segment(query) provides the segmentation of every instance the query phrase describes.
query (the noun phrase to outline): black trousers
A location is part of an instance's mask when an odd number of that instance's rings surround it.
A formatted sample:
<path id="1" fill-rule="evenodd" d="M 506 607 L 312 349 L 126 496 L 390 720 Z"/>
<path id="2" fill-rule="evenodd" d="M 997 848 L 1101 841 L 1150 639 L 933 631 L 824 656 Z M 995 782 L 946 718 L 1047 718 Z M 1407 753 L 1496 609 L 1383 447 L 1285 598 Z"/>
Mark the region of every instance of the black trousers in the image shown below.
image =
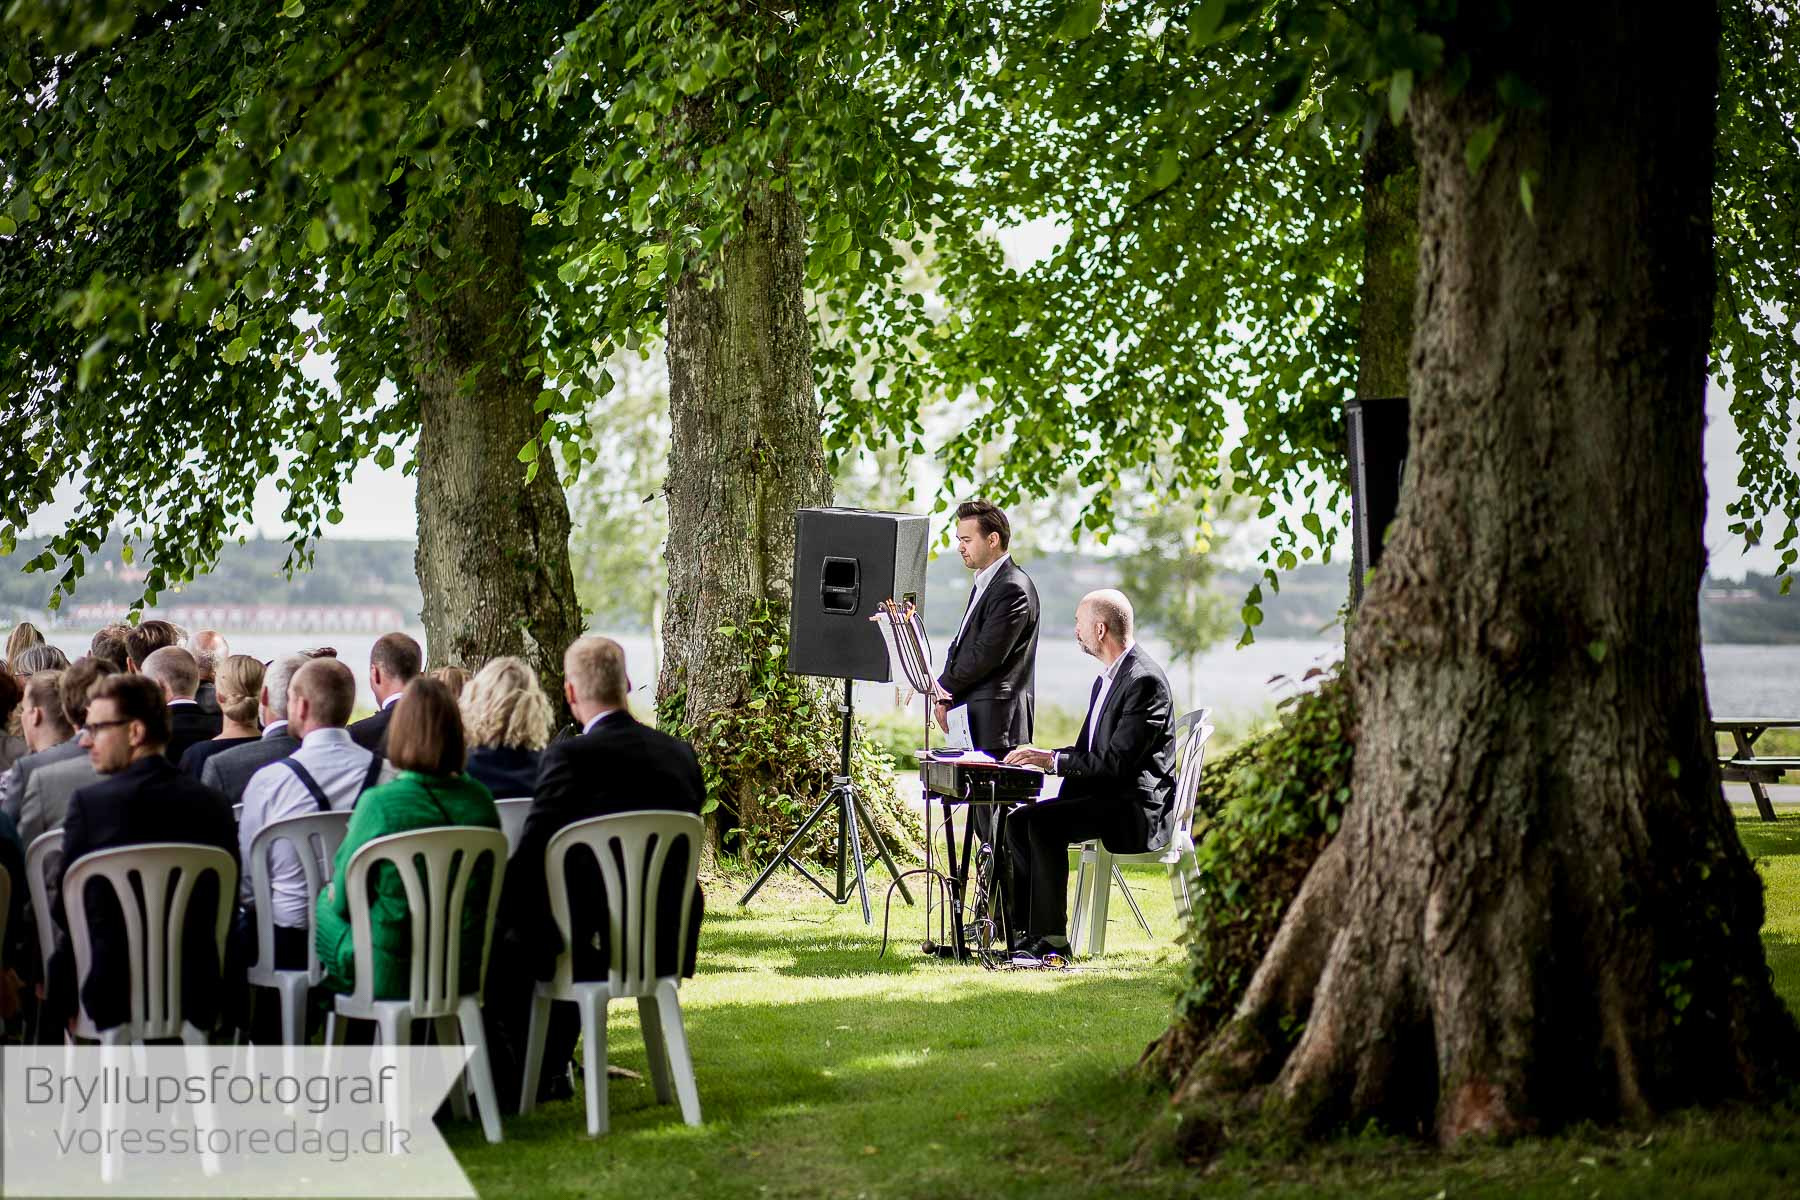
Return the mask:
<path id="1" fill-rule="evenodd" d="M 279 1000 L 265 989 L 251 989 L 245 980 L 246 972 L 257 961 L 256 914 L 252 905 L 238 910 L 228 931 L 223 981 L 222 1025 L 225 1030 L 242 1029 L 257 1044 L 279 1044 L 282 1039 Z M 311 929 L 277 925 L 273 927 L 274 936 L 275 968 L 285 970 L 304 970 L 307 966 Z M 317 1023 L 309 1005 L 308 1030 L 315 1028 Z M 257 997 L 253 992 L 267 993 Z"/>
<path id="2" fill-rule="evenodd" d="M 1025 806 L 1010 812 L 1006 825 L 1007 843 L 1013 869 L 1008 909 L 1013 930 L 1037 937 L 1067 937 L 1068 848 L 1096 837 L 1120 848 L 1143 840 L 1140 832 L 1116 796 L 1070 796 Z"/>

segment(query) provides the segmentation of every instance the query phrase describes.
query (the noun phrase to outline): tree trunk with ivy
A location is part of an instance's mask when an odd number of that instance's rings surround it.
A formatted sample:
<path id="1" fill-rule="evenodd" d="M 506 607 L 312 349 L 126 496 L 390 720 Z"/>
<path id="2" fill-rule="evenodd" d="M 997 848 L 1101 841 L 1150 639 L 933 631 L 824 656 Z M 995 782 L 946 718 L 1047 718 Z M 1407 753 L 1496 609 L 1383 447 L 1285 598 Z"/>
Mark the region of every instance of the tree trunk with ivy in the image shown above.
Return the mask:
<path id="1" fill-rule="evenodd" d="M 671 438 L 668 480 L 668 588 L 663 625 L 664 651 L 657 695 L 660 711 L 687 730 L 711 762 L 718 810 L 715 838 L 739 824 L 752 830 L 772 823 L 765 810 L 774 796 L 789 791 L 776 760 L 734 771 L 721 759 L 730 749 L 708 736 L 722 714 L 754 715 L 772 732 L 821 719 L 810 712 L 800 721 L 778 707 L 817 705 L 822 688 L 802 681 L 771 696 L 769 667 L 784 668 L 796 508 L 829 504 L 833 487 L 824 456 L 811 363 L 810 331 L 803 304 L 806 250 L 804 220 L 792 197 L 762 187 L 745 206 L 743 231 L 721 250 L 715 286 L 699 263 L 671 286 L 667 300 Z"/>
<path id="2" fill-rule="evenodd" d="M 448 220 L 443 234 L 450 253 L 432 297 L 411 297 L 408 337 L 419 416 L 416 567 L 424 601 L 426 647 L 430 663 L 474 669 L 497 655 L 519 655 L 531 663 L 557 708 L 562 708 L 562 654 L 584 627 L 567 553 L 570 525 L 564 492 L 547 454 L 529 483 L 516 453 L 537 433 L 536 387 L 522 362 L 531 345 L 523 251 L 525 213 L 515 206 L 474 202 Z"/>
<path id="3" fill-rule="evenodd" d="M 1576 11 L 1522 13 L 1503 62 L 1479 62 L 1467 87 L 1421 86 L 1412 106 L 1422 191 L 1409 472 L 1394 530 L 1352 633 L 1349 667 L 1360 728 L 1350 801 L 1338 836 L 1312 867 L 1234 1013 L 1184 1074 L 1175 1100 L 1202 1130 L 1208 1114 L 1249 1098 L 1272 1117 L 1316 1133 L 1373 1120 L 1445 1142 L 1647 1117 L 1683 1106 L 1768 1097 L 1796 1064 L 1796 1025 L 1772 990 L 1761 944 L 1762 890 L 1721 795 L 1702 673 L 1696 596 L 1704 564 L 1701 431 L 1713 283 L 1710 215 L 1718 16 L 1709 3 L 1684 7 L 1677 19 L 1616 0 Z M 1505 136 L 1473 174 L 1464 151 L 1502 112 L 1490 81 L 1513 69 L 1548 100 L 1541 110 L 1506 109 Z"/>

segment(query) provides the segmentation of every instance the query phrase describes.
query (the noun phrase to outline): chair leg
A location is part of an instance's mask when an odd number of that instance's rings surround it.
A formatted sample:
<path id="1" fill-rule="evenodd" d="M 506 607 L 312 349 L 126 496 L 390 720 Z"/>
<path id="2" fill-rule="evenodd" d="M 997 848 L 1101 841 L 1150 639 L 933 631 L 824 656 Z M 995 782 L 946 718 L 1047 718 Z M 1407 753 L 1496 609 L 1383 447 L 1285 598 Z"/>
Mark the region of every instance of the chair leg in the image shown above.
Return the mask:
<path id="1" fill-rule="evenodd" d="M 1091 880 L 1091 902 L 1087 924 L 1087 955 L 1096 958 L 1104 956 L 1106 947 L 1106 934 L 1112 879 L 1113 862 L 1111 856 L 1103 847 L 1097 846 Z"/>
<path id="2" fill-rule="evenodd" d="M 666 1043 L 657 1004 L 654 996 L 639 996 L 637 1002 L 641 1029 L 657 1102 L 663 1104 L 671 1103 L 674 1098 Z"/>
<path id="3" fill-rule="evenodd" d="M 697 1127 L 702 1121 L 693 1064 L 686 1036 L 677 985 L 674 980 L 663 980 L 657 985 L 656 1000 L 659 1010 L 659 1022 L 664 1032 L 670 1066 L 684 1123 Z"/>
<path id="4" fill-rule="evenodd" d="M 1071 956 L 1080 954 L 1083 942 L 1083 919 L 1090 902 L 1090 884 L 1088 852 L 1084 846 L 1078 860 L 1074 893 L 1073 909 L 1069 926 L 1071 941 Z"/>
<path id="5" fill-rule="evenodd" d="M 607 1054 L 606 1003 L 591 992 L 583 992 L 579 1001 L 582 1025 L 583 1056 L 588 1128 L 589 1136 L 598 1136 L 609 1131 L 609 1109 L 607 1089 Z"/>
<path id="6" fill-rule="evenodd" d="M 471 1117 L 469 1096 L 468 1073 L 465 1069 L 452 1084 L 449 1095 L 453 1114 L 458 1120 L 467 1120 Z M 435 1041 L 441 1046 L 451 1046 L 460 1044 L 457 1029 L 458 1017 L 442 1017 L 432 1021 L 432 1029 Z"/>
<path id="7" fill-rule="evenodd" d="M 1148 937 L 1154 935 L 1137 902 L 1133 892 L 1117 864 L 1115 863 L 1112 874 L 1140 926 Z"/>
<path id="8" fill-rule="evenodd" d="M 503 1140 L 496 1088 L 485 1044 L 485 1033 L 478 1001 L 473 995 L 463 997 L 458 1006 L 458 1014 L 462 1043 L 473 1048 L 465 1073 L 474 1092 L 486 1140 L 491 1144 L 498 1144 Z"/>
<path id="9" fill-rule="evenodd" d="M 110 1092 L 102 1097 L 101 1120 L 103 1154 L 102 1161 L 102 1181 L 113 1184 L 119 1180 L 122 1165 L 114 1148 L 115 1132 L 119 1124 L 118 1101 Z M 101 1032 L 102 1064 L 108 1074 L 123 1070 L 121 1050 L 125 1049 L 122 1039 L 121 1026 Z"/>
<path id="10" fill-rule="evenodd" d="M 520 1115 L 528 1114 L 534 1110 L 541 1072 L 552 1000 L 534 988 L 524 1052 L 522 1089 L 519 1105 Z"/>
<path id="11" fill-rule="evenodd" d="M 207 1035 L 191 1023 L 184 1022 L 182 1032 L 186 1065 L 190 1075 L 201 1076 L 206 1073 L 204 1051 L 208 1044 Z M 194 1105 L 196 1126 L 202 1131 L 210 1131 L 218 1126 L 214 1106 L 209 1099 L 202 1099 Z M 202 1173 L 210 1177 L 218 1176 L 222 1170 L 219 1155 L 208 1147 L 201 1150 Z"/>

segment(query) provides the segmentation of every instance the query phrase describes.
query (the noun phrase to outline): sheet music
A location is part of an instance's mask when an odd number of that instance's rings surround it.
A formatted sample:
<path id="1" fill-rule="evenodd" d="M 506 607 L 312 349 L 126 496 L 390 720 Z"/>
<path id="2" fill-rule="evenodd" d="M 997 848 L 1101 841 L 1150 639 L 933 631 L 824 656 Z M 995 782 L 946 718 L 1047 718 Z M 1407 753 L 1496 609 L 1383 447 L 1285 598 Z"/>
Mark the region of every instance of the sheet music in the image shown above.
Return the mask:
<path id="1" fill-rule="evenodd" d="M 949 709 L 946 716 L 948 728 L 946 738 L 946 746 L 965 748 L 973 748 L 968 709 L 966 705 L 959 705 Z"/>

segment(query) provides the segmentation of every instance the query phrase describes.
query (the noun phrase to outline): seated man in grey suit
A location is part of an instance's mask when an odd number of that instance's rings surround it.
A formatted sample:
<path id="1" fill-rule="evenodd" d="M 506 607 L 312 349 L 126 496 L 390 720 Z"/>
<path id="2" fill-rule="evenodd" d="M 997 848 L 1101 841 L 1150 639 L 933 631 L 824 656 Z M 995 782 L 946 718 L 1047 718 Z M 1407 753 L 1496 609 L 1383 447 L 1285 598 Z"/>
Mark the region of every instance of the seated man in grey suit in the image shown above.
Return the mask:
<path id="1" fill-rule="evenodd" d="M 27 848 L 37 836 L 62 827 L 68 803 L 76 790 L 100 780 L 84 749 L 80 754 L 34 770 L 26 781 L 18 816 L 20 840 Z M 71 727 L 78 730 L 86 722 L 89 692 L 102 679 L 117 672 L 107 660 L 88 657 L 79 660 L 63 672 L 59 685 L 60 701 L 64 716 Z"/>
<path id="2" fill-rule="evenodd" d="M 21 712 L 21 729 L 31 752 L 18 759 L 0 779 L 0 811 L 17 823 L 23 802 L 25 784 L 36 769 L 85 755 L 61 706 L 61 670 L 37 672 L 26 681 Z"/>
<path id="3" fill-rule="evenodd" d="M 275 660 L 265 673 L 259 704 L 259 714 L 263 727 L 262 740 L 223 751 L 208 758 L 202 771 L 201 782 L 224 795 L 229 803 L 235 805 L 242 802 L 244 791 L 252 776 L 264 766 L 293 754 L 300 747 L 300 739 L 290 734 L 288 719 L 289 684 L 295 672 L 311 658 L 309 654 L 294 654 Z"/>

